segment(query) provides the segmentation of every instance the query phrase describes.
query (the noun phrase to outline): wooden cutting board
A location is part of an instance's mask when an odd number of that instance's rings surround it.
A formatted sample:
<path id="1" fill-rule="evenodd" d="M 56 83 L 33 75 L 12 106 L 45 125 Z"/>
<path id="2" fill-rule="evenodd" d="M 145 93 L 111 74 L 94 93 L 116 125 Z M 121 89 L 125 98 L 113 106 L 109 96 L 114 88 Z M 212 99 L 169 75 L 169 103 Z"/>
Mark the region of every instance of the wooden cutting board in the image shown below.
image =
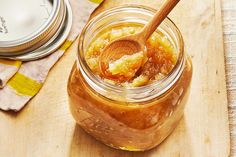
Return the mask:
<path id="1" fill-rule="evenodd" d="M 227 98 L 225 78 L 224 58 L 220 0 L 206 0 L 202 1 L 196 0 L 182 0 L 178 6 L 173 11 L 170 16 L 180 29 L 185 40 L 186 50 L 192 58 L 193 62 L 194 71 L 191 92 L 184 116 L 180 123 L 173 133 L 158 147 L 150 151 L 136 153 L 117 150 L 108 147 L 95 140 L 84 132 L 80 127 L 76 125 L 69 111 L 66 88 L 68 76 L 75 59 L 77 41 L 73 45 L 51 71 L 45 84 L 37 96 L 19 113 L 0 112 L 0 156 L 3 157 L 107 157 L 225 157 L 229 156 L 230 143 L 227 104 Z M 157 8 L 161 2 L 157 0 L 106 0 L 102 6 L 96 10 L 95 14 L 109 7 L 128 2 L 135 2 L 141 4 L 145 4 Z"/>

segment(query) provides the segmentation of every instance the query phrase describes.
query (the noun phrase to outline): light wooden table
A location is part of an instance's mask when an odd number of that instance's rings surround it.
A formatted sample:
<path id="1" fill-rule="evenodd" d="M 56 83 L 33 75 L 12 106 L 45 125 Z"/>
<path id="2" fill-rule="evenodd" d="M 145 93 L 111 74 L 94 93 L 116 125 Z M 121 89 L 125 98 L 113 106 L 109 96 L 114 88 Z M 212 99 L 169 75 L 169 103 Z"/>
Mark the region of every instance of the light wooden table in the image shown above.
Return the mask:
<path id="1" fill-rule="evenodd" d="M 9 114 L 5 114 L 1 112 L 0 134 L 5 135 L 0 137 L 0 150 L 2 150 L 5 155 L 0 155 L 0 157 L 30 156 L 28 157 L 44 156 L 48 157 L 55 156 L 59 157 L 72 156 L 84 156 L 79 154 L 85 153 L 92 157 L 96 156 L 93 153 L 102 155 L 112 153 L 116 150 L 107 148 L 84 133 L 75 123 L 70 114 L 68 109 L 66 91 L 66 86 L 67 79 L 64 78 L 70 74 L 70 67 L 73 63 L 71 58 L 75 58 L 75 53 L 65 53 L 62 59 L 57 63 L 55 67 L 51 72 L 39 94 L 24 108 L 22 112 Z M 232 157 L 236 155 L 236 133 L 236 118 L 232 118 L 236 116 L 236 72 L 236 63 L 232 63 L 236 61 L 236 31 L 235 27 L 236 17 L 234 9 L 236 10 L 236 0 L 222 0 L 223 4 L 223 8 L 225 43 L 225 47 L 227 74 L 227 80 L 230 118 L 231 130 L 231 153 Z M 222 125 L 216 125 L 219 123 L 211 123 L 205 122 L 205 126 L 209 124 L 211 126 L 218 126 L 217 129 L 209 127 L 203 130 L 206 131 L 212 131 L 207 134 L 212 138 L 204 138 L 200 139 L 201 133 L 198 129 L 198 127 L 188 127 L 193 125 L 190 121 L 191 119 L 184 119 L 176 132 L 187 133 L 189 134 L 186 138 L 181 140 L 182 144 L 172 150 L 168 149 L 167 153 L 180 148 L 186 152 L 181 152 L 187 157 L 191 157 L 191 155 L 184 153 L 189 151 L 190 152 L 202 156 L 198 150 L 209 150 L 204 154 L 208 154 L 212 153 L 217 154 L 220 150 L 224 149 L 220 143 L 224 140 L 224 136 L 221 136 Z M 208 111 L 215 109 L 214 107 L 220 107 L 219 112 L 221 113 L 222 105 L 216 101 L 221 99 L 226 105 L 226 92 L 225 91 L 217 94 L 221 97 L 225 92 L 225 96 L 218 99 L 214 94 L 203 91 L 202 96 L 206 99 L 209 95 L 213 95 L 215 99 L 206 103 L 211 105 L 213 107 L 208 107 L 200 104 L 203 109 L 205 116 L 208 116 Z M 218 61 L 223 61 L 223 53 L 217 60 L 209 59 L 208 68 L 213 68 L 218 67 Z M 193 2 L 201 2 L 200 7 L 195 9 L 200 9 L 208 4 L 209 5 L 214 6 L 213 0 L 204 1 L 192 0 Z M 215 119 L 222 122 L 223 116 L 219 116 L 219 114 L 214 114 L 214 116 L 209 116 L 210 120 Z M 185 147 L 195 143 L 197 152 L 193 152 L 190 147 Z M 196 144 L 198 141 L 207 143 L 207 146 L 204 145 L 202 149 L 198 149 L 202 146 Z M 113 156 L 119 156 L 124 157 L 124 153 L 116 151 Z M 196 53 L 195 58 L 202 63 L 199 53 Z M 219 74 L 223 73 L 224 68 L 221 63 Z M 214 83 L 212 83 L 209 89 L 215 88 Z M 200 102 L 195 96 L 192 97 L 195 101 Z M 214 78 L 211 72 L 207 77 Z M 214 22 L 210 24 L 210 28 L 214 27 Z M 216 44 L 212 44 L 218 48 L 223 48 Z M 172 137 L 176 137 L 178 135 L 173 133 Z M 221 140 L 215 140 L 215 135 Z M 176 154 L 171 156 L 184 156 L 174 153 Z M 190 138 L 191 132 L 195 135 Z M 192 1 L 184 0 L 190 4 Z M 211 146 L 212 142 L 214 145 L 214 150 Z M 203 121 L 201 116 L 198 121 Z M 214 50 L 209 54 L 215 54 Z M 176 145 L 177 141 L 171 141 Z M 78 149 L 82 150 L 82 152 L 78 153 Z M 143 157 L 143 153 L 137 156 Z M 205 13 L 209 15 L 208 9 Z M 218 23 L 221 19 L 217 17 Z M 131 155 L 137 157 L 136 153 Z M 195 48 L 196 45 L 190 45 Z M 56 89 L 51 87 L 55 85 Z M 152 157 L 157 155 L 148 155 Z M 206 85 L 204 89 L 208 89 Z M 216 106 L 212 105 L 216 102 Z M 216 133 L 212 136 L 212 132 Z M 165 148 L 165 144 L 161 146 Z M 110 157 L 112 155 L 104 155 Z M 201 70 L 198 67 L 198 72 Z M 207 53 L 206 55 L 202 57 L 207 57 Z M 202 155 L 204 157 L 209 155 Z M 219 77 L 215 78 L 219 80 Z M 151 154 L 153 152 L 147 152 Z M 223 155 L 218 157 L 224 157 Z M 190 128 L 191 130 L 185 129 Z M 191 22 L 189 18 L 189 23 Z M 206 34 L 209 29 L 207 29 Z M 159 154 L 161 156 L 165 155 Z M 139 1 L 143 0 L 135 0 Z"/>
<path id="2" fill-rule="evenodd" d="M 228 96 L 229 108 L 230 127 L 231 133 L 231 155 L 232 157 L 236 156 L 236 0 L 223 0 L 222 10 L 223 12 L 223 19 L 224 33 L 225 53 L 226 64 L 227 84 Z"/>

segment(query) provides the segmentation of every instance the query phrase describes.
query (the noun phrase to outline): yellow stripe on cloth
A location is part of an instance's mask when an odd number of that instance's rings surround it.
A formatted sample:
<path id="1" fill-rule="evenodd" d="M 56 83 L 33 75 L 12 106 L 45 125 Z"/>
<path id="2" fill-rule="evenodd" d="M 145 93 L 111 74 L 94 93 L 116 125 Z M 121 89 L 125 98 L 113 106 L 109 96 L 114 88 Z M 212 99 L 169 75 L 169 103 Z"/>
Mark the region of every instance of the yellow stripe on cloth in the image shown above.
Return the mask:
<path id="1" fill-rule="evenodd" d="M 88 0 L 95 3 L 99 4 L 104 0 Z"/>
<path id="2" fill-rule="evenodd" d="M 20 67 L 22 63 L 21 61 L 16 61 L 4 59 L 0 59 L 0 63 L 3 64 L 9 65 L 13 66 Z"/>
<path id="3" fill-rule="evenodd" d="M 71 46 L 72 42 L 73 41 L 66 40 L 62 46 L 60 47 L 60 51 L 61 50 L 65 51 L 66 50 Z"/>
<path id="4" fill-rule="evenodd" d="M 17 93 L 17 94 L 27 96 L 33 96 L 38 93 L 38 92 L 42 86 L 42 83 L 38 83 L 38 82 L 30 78 L 29 78 L 26 76 L 17 72 L 13 77 L 14 78 L 11 78 L 7 84 L 9 86 L 13 88 Z"/>

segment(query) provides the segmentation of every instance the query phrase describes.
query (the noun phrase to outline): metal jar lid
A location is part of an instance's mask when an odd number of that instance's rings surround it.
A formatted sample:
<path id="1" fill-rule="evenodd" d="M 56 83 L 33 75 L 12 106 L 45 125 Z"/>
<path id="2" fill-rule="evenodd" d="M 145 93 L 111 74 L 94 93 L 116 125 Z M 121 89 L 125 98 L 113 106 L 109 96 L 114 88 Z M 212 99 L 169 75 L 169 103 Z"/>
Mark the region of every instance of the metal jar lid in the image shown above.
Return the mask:
<path id="1" fill-rule="evenodd" d="M 10 0 L 6 1 L 4 0 L 0 0 L 0 58 L 6 58 L 20 60 L 32 60 L 40 58 L 45 56 L 51 53 L 63 43 L 67 37 L 70 31 L 72 23 L 72 14 L 70 6 L 68 0 L 20 0 Z"/>

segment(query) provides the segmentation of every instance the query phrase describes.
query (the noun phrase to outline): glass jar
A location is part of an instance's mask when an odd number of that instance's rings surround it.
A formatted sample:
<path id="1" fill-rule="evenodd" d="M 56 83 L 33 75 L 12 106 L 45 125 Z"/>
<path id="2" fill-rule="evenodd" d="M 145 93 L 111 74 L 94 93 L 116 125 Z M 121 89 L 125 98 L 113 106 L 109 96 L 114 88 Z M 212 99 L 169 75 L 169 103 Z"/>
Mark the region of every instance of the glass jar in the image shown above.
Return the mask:
<path id="1" fill-rule="evenodd" d="M 100 78 L 94 74 L 88 66 L 85 60 L 85 53 L 91 41 L 101 32 L 106 29 L 121 25 L 143 25 L 147 23 L 156 11 L 156 10 L 143 6 L 137 5 L 127 5 L 108 10 L 94 17 L 84 28 L 80 36 L 78 50 L 78 56 L 77 61 L 72 70 L 68 82 L 68 92 L 70 104 L 70 108 L 73 116 L 77 122 L 84 130 L 97 139 L 105 144 L 115 148 L 132 151 L 142 151 L 150 149 L 161 143 L 175 128 L 183 115 L 184 108 L 189 94 L 190 86 L 192 75 L 192 66 L 191 61 L 184 50 L 184 43 L 180 32 L 173 22 L 168 18 L 158 27 L 158 31 L 161 31 L 170 40 L 178 54 L 178 59 L 176 64 L 172 71 L 164 79 L 142 87 L 130 88 L 119 87 L 105 82 Z"/>

